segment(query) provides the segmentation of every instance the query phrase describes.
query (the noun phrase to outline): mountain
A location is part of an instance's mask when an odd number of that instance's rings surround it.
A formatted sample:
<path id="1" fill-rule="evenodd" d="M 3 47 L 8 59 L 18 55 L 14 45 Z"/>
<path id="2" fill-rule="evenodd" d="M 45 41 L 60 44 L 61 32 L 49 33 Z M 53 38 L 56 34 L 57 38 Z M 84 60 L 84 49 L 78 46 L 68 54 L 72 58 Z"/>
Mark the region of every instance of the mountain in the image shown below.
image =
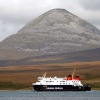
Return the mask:
<path id="1" fill-rule="evenodd" d="M 64 9 L 53 9 L 43 14 L 37 18 L 31 21 L 27 24 L 20 30 L 15 34 L 10 36 L 0 43 L 0 59 L 6 60 L 11 59 L 21 59 L 26 57 L 35 56 L 39 56 L 52 55 L 56 54 L 74 52 L 88 50 L 98 48 L 100 47 L 100 30 L 99 30 L 95 27 L 84 20 L 72 14 Z"/>

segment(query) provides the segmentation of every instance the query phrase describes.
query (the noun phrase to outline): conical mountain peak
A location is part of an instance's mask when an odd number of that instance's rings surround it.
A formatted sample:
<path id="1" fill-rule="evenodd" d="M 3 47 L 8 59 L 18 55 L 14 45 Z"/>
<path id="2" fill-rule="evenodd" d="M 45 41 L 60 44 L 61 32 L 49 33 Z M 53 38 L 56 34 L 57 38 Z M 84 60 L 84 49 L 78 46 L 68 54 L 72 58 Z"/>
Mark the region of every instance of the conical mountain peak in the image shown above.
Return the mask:
<path id="1" fill-rule="evenodd" d="M 59 8 L 55 8 L 57 9 L 52 9 L 49 11 L 47 12 L 60 12 L 58 13 L 63 12 L 69 12 L 67 10 Z"/>
<path id="2" fill-rule="evenodd" d="M 20 30 L 19 29 L 18 33 L 11 36 L 6 39 L 1 43 L 0 44 L 0 49 L 4 49 L 12 51 L 16 50 L 16 52 L 29 52 L 25 54 L 27 55 L 31 53 L 30 52 L 35 56 L 46 55 L 61 53 L 72 52 L 86 50 L 90 49 L 99 48 L 100 46 L 100 31 L 95 27 L 89 23 L 82 19 L 72 14 L 64 9 L 53 9 L 41 15 L 35 19 L 34 19 L 27 24 Z M 6 55 L 10 55 L 5 53 L 5 58 L 6 56 Z"/>
<path id="3" fill-rule="evenodd" d="M 34 27 L 39 27 L 38 28 L 43 30 L 45 27 L 45 31 L 47 29 L 50 29 L 48 31 L 54 28 L 52 27 L 54 26 L 55 28 L 57 24 L 57 26 L 62 24 L 63 25 L 68 25 L 72 22 L 77 21 L 77 16 L 74 15 L 67 11 L 68 10 L 62 9 L 53 9 L 41 15 L 35 19 L 34 19 L 31 21 L 21 29 L 24 30 L 22 29 L 26 30 L 29 29 L 31 26 L 31 29 L 34 25 Z M 36 28 L 33 28 L 33 30 L 34 29 Z M 20 33 L 19 31 L 18 33 Z"/>

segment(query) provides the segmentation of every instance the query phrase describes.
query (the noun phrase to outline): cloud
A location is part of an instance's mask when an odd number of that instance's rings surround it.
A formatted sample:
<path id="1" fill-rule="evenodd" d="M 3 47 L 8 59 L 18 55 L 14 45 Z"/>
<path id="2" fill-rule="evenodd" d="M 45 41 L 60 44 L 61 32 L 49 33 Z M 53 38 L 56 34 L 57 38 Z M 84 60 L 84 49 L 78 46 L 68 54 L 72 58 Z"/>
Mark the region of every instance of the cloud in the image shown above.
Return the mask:
<path id="1" fill-rule="evenodd" d="M 0 40 L 2 40 L 12 34 L 16 33 L 23 25 L 22 25 L 18 23 L 16 23 L 16 24 L 10 21 L 0 21 L 0 26 L 2 26 L 0 29 Z"/>
<path id="2" fill-rule="evenodd" d="M 87 10 L 100 10 L 100 0 L 79 0 L 80 4 Z"/>
<path id="3" fill-rule="evenodd" d="M 0 0 L 0 41 L 7 37 L 8 36 L 12 34 L 14 34 L 23 26 L 30 21 L 42 14 L 51 9 L 57 8 L 61 8 L 65 9 L 78 16 L 86 20 L 94 25 L 100 29 L 100 8 L 99 3 L 100 5 L 100 0 L 8 0 Z"/>

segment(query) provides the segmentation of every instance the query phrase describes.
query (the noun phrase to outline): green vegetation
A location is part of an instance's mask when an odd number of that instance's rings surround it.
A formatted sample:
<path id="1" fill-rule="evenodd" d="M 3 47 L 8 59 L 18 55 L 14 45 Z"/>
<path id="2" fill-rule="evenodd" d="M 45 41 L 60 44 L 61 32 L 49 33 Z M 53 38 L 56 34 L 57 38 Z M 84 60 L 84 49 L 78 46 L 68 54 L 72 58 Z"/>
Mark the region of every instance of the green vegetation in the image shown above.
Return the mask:
<path id="1" fill-rule="evenodd" d="M 100 89 L 100 82 L 96 83 L 92 83 L 91 86 L 92 87 L 97 90 L 98 89 Z"/>
<path id="2" fill-rule="evenodd" d="M 0 90 L 10 90 L 8 89 L 13 90 L 26 89 L 30 89 L 31 84 L 22 84 L 9 82 L 0 82 Z"/>

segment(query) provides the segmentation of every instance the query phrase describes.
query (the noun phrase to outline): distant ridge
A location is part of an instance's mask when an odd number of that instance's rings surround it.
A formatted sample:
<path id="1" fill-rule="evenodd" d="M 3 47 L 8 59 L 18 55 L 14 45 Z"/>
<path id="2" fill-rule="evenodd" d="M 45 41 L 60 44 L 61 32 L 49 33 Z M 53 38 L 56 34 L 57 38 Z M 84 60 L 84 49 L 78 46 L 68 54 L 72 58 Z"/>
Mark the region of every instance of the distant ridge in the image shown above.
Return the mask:
<path id="1" fill-rule="evenodd" d="M 32 56 L 38 56 L 53 55 L 57 54 L 74 52 L 88 50 L 98 48 L 100 48 L 100 30 L 99 30 L 95 27 L 89 23 L 84 20 L 80 18 L 75 15 L 71 14 L 71 13 L 64 9 L 53 9 L 43 14 L 35 19 L 31 21 L 27 24 L 20 30 L 15 34 L 10 36 L 0 43 L 0 60 L 21 59 Z"/>
<path id="2" fill-rule="evenodd" d="M 96 49 L 88 50 L 80 51 L 76 52 L 66 53 L 51 55 L 47 55 L 34 57 L 34 56 L 27 57 L 23 59 L 17 60 L 0 60 L 0 66 L 9 66 L 24 65 L 34 65 L 49 64 L 59 64 L 63 63 L 62 64 L 66 63 L 81 62 L 87 62 L 100 61 L 100 55 L 99 57 L 100 53 L 100 48 Z"/>

